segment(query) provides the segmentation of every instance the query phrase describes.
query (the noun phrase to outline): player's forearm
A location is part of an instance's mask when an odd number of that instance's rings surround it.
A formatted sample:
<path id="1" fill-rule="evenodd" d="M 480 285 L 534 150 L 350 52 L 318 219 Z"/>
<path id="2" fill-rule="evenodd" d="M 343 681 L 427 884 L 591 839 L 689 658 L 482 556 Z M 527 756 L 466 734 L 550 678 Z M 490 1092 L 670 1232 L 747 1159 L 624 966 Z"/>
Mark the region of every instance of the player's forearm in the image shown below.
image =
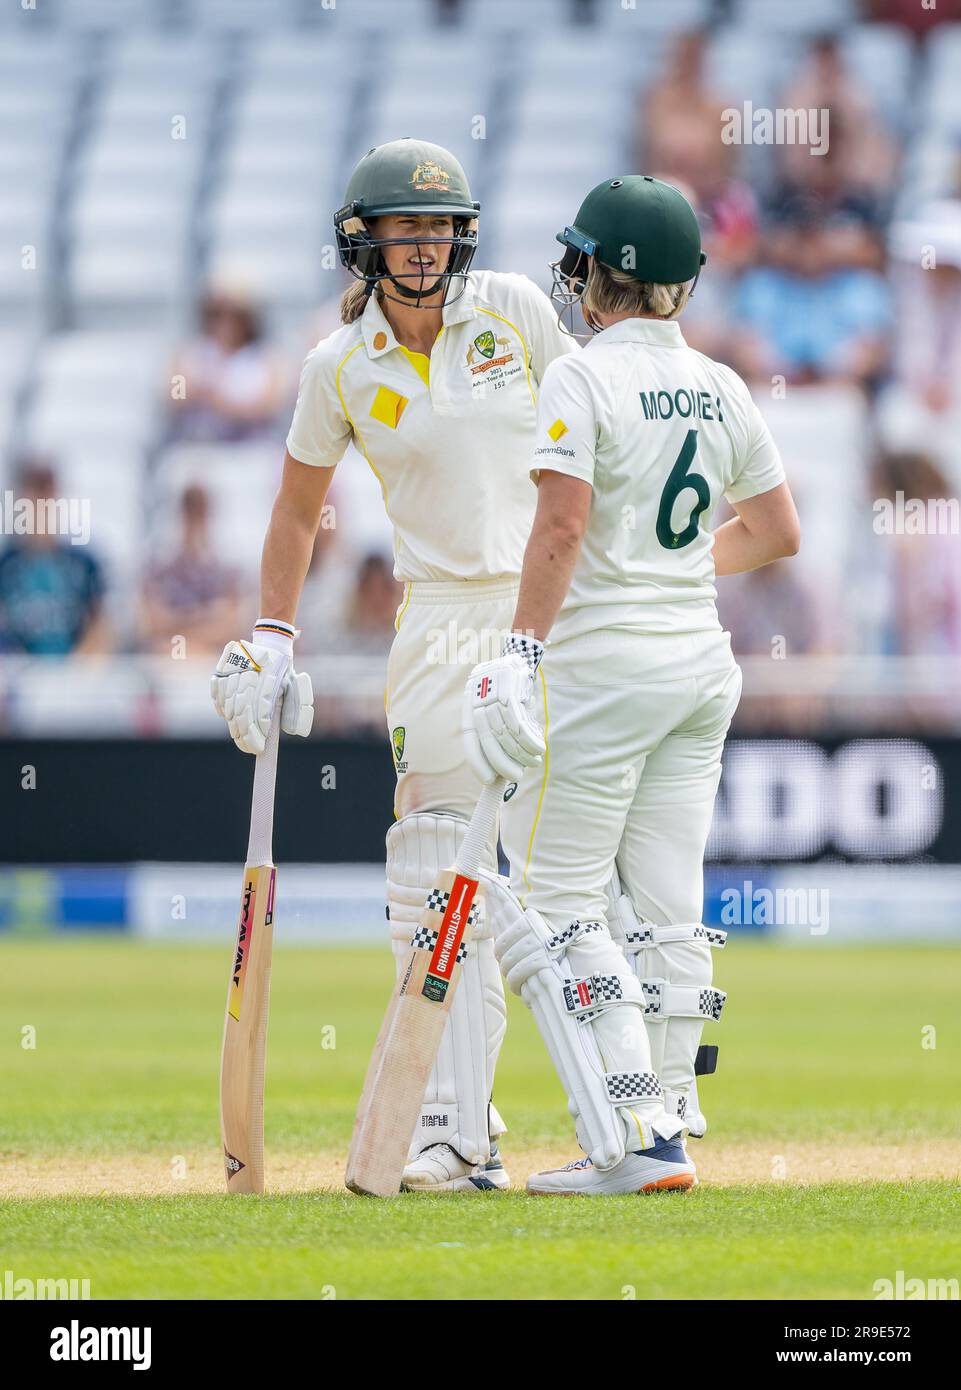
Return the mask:
<path id="1" fill-rule="evenodd" d="M 714 557 L 716 578 L 758 569 L 776 560 L 796 553 L 797 546 L 791 544 L 779 534 L 756 534 L 749 530 L 741 518 L 737 517 L 726 522 L 714 532 Z"/>
<path id="2" fill-rule="evenodd" d="M 272 513 L 264 544 L 261 567 L 260 615 L 293 624 L 304 582 L 310 564 L 316 531 L 309 520 L 287 506 L 278 498 Z"/>
<path id="3" fill-rule="evenodd" d="M 784 482 L 765 492 L 734 504 L 737 516 L 714 531 L 714 564 L 717 577 L 754 570 L 774 561 L 797 553 L 800 543 L 800 525 L 788 484 Z"/>
<path id="4" fill-rule="evenodd" d="M 314 544 L 334 469 L 309 467 L 294 458 L 287 452 L 281 486 L 274 503 L 262 554 L 260 616 L 293 624 L 305 577 L 310 565 Z"/>
<path id="5" fill-rule="evenodd" d="M 535 523 L 526 549 L 513 630 L 532 635 L 541 641 L 545 640 L 556 618 L 570 585 L 580 548 L 581 534 L 567 523 Z"/>

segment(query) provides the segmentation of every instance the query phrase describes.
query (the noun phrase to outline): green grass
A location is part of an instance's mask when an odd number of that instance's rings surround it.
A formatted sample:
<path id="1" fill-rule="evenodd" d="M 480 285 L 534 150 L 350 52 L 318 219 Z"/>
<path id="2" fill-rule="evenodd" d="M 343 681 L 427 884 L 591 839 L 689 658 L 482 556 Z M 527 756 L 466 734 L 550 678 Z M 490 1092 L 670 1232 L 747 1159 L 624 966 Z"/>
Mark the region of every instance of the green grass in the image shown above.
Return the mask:
<path id="1" fill-rule="evenodd" d="M 391 1203 L 362 1202 L 340 1193 L 323 1197 L 74 1199 L 15 1204 L 3 1211 L 5 1261 L 18 1272 L 91 1278 L 93 1297 L 464 1299 L 779 1298 L 870 1299 L 874 1280 L 906 1270 L 909 1276 L 956 1277 L 959 1271 L 957 1191 L 950 1183 L 833 1185 L 811 1189 L 772 1186 L 702 1189 L 687 1197 L 599 1199 L 586 1202 L 530 1198 L 520 1194 L 484 1198 L 402 1197 Z"/>
<path id="2" fill-rule="evenodd" d="M 871 1298 L 873 1281 L 901 1269 L 924 1278 L 961 1276 L 961 1204 L 956 1184 L 931 1182 L 701 1187 L 690 1197 L 569 1201 L 506 1196 L 364 1202 L 339 1192 L 245 1200 L 209 1195 L 0 1199 L 0 1266 L 28 1276 L 91 1276 L 95 1297 L 286 1297 L 442 1297 L 621 1298 L 629 1285 L 639 1297 Z M 225 988 L 224 951 L 109 940 L 0 942 L 0 1164 L 27 1171 L 33 1156 L 95 1171 L 99 1156 L 154 1155 L 162 1162 L 218 1152 L 217 1074 Z M 705 1035 L 721 1044 L 720 1072 L 702 1084 L 711 1133 L 704 1145 L 752 1141 L 777 1154 L 793 1142 L 922 1141 L 961 1133 L 961 953 L 943 948 L 778 947 L 738 942 L 717 958 L 718 981 L 731 993 L 723 1023 Z M 267 1153 L 345 1149 L 369 1048 L 389 990 L 392 965 L 383 951 L 289 949 L 275 955 L 268 1077 Z M 529 1015 L 514 1001 L 495 1095 L 510 1126 L 505 1155 L 570 1137 L 564 1100 Z M 22 1048 L 23 1029 L 36 1029 L 36 1048 Z"/>

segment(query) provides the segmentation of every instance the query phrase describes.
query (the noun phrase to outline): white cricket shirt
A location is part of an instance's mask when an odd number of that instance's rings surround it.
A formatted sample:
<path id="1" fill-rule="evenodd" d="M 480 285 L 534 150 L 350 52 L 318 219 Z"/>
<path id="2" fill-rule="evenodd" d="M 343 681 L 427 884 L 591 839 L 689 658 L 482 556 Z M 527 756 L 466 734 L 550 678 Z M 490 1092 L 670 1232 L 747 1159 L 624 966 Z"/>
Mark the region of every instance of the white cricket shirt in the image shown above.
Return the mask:
<path id="1" fill-rule="evenodd" d="M 400 346 L 377 300 L 371 297 L 361 317 L 322 340 L 306 358 L 286 449 L 304 464 L 330 468 L 341 459 L 351 436 L 377 476 L 394 530 L 395 576 L 404 581 L 482 580 L 519 575 L 537 497 L 529 472 L 536 421 L 536 392 L 550 362 L 578 346 L 560 329 L 549 299 L 526 276 L 478 270 L 470 273 L 464 294 L 443 309 L 443 326 L 428 357 Z"/>
<path id="2" fill-rule="evenodd" d="M 590 482 L 594 491 L 587 528 L 570 589 L 550 635 L 554 643 L 594 630 L 613 627 L 644 633 L 685 633 L 721 629 L 715 604 L 713 536 L 706 524 L 722 495 L 733 503 L 772 489 L 786 478 L 778 450 L 743 381 L 732 370 L 687 347 L 677 322 L 632 318 L 603 329 L 582 352 L 554 364 L 546 374 L 540 391 L 533 475 L 545 468 Z"/>

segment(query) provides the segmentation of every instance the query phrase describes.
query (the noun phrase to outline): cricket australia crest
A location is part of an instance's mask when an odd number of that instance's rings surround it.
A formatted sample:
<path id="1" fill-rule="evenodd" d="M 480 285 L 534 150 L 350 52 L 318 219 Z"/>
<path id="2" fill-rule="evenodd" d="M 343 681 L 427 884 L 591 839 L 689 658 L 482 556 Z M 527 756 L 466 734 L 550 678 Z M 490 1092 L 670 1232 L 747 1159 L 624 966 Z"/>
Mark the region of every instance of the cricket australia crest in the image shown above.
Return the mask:
<path id="1" fill-rule="evenodd" d="M 523 371 L 523 351 L 518 351 L 518 345 L 513 338 L 489 329 L 478 334 L 468 345 L 465 364 L 471 379 L 472 389 L 489 388 L 497 389 L 507 384 L 510 379 Z"/>
<path id="2" fill-rule="evenodd" d="M 391 736 L 391 744 L 396 773 L 401 774 L 407 771 L 408 764 L 403 758 L 406 739 L 406 731 L 405 726 L 398 726 L 393 729 Z"/>

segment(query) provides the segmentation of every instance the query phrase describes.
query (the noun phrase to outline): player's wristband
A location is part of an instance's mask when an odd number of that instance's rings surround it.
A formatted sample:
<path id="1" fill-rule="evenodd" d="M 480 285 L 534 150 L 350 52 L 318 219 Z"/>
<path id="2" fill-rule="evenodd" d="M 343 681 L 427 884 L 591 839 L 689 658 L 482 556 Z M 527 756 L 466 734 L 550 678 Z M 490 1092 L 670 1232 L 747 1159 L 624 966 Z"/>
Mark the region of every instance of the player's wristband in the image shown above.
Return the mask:
<path id="1" fill-rule="evenodd" d="M 295 627 L 283 621 L 264 618 L 259 618 L 253 629 L 253 640 L 255 644 L 259 644 L 281 652 L 292 657 L 294 639 L 301 634 Z"/>
<path id="2" fill-rule="evenodd" d="M 522 657 L 529 665 L 532 675 L 536 673 L 545 649 L 545 644 L 535 638 L 519 633 L 512 632 L 505 638 L 502 651 L 502 655 L 516 654 Z"/>

